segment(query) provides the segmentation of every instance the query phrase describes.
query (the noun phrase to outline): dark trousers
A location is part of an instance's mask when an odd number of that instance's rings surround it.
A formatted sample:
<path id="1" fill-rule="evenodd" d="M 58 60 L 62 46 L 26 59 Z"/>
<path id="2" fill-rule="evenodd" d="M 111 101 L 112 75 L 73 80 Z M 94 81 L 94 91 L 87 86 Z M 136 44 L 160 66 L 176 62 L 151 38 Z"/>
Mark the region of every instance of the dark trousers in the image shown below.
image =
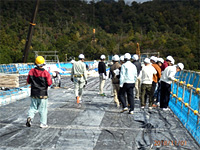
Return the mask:
<path id="1" fill-rule="evenodd" d="M 156 94 L 157 101 L 155 102 L 160 102 L 161 88 L 161 84 L 162 83 L 158 82 L 158 86 L 155 96 Z"/>
<path id="2" fill-rule="evenodd" d="M 134 95 L 133 90 L 135 86 L 135 83 L 124 83 L 123 87 L 121 89 L 120 87 L 119 96 L 118 94 L 119 99 L 122 104 L 123 109 L 124 108 L 127 107 L 126 103 L 125 94 L 127 94 L 128 101 L 130 105 L 130 111 L 133 111 L 134 109 Z"/>
<path id="3" fill-rule="evenodd" d="M 168 105 L 170 98 L 171 84 L 169 84 L 165 82 L 161 81 L 161 89 L 160 104 L 160 108 L 167 108 L 168 106 Z"/>
<path id="4" fill-rule="evenodd" d="M 153 101 L 154 99 L 154 94 L 157 83 L 153 81 L 152 84 L 151 91 L 150 98 L 149 102 L 150 101 L 154 103 Z M 151 105 L 152 105 L 152 104 L 151 103 Z"/>

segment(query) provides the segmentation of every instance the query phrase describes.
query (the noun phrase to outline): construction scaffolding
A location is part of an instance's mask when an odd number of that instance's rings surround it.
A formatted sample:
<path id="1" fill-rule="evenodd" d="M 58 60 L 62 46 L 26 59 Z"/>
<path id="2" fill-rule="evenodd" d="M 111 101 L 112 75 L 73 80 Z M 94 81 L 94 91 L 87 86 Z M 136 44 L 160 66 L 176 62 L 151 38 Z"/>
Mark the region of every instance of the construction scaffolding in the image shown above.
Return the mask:
<path id="1" fill-rule="evenodd" d="M 46 62 L 54 62 L 59 63 L 59 58 L 57 53 L 59 52 L 57 51 L 34 51 L 35 53 L 35 59 L 38 55 L 39 57 L 39 55 L 44 57 Z"/>

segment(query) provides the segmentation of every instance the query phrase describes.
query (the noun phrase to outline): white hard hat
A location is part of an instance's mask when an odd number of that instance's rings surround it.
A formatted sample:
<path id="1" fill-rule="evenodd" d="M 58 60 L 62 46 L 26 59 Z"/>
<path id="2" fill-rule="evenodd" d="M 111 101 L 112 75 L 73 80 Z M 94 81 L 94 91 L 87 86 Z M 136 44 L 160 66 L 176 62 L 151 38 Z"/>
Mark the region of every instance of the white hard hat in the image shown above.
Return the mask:
<path id="1" fill-rule="evenodd" d="M 130 60 L 131 59 L 131 55 L 128 53 L 127 53 L 124 55 L 124 59 L 126 59 Z"/>
<path id="2" fill-rule="evenodd" d="M 184 68 L 184 67 L 183 63 L 178 63 L 177 65 L 182 71 Z"/>
<path id="3" fill-rule="evenodd" d="M 138 56 L 137 54 L 134 54 L 132 57 L 133 60 L 137 61 L 139 57 Z"/>
<path id="4" fill-rule="evenodd" d="M 76 60 L 71 60 L 72 65 L 75 61 Z"/>
<path id="5" fill-rule="evenodd" d="M 164 63 L 164 62 L 163 58 L 157 58 L 157 62 L 159 62 Z"/>
<path id="6" fill-rule="evenodd" d="M 119 61 L 119 59 L 120 59 L 118 55 L 114 55 L 113 57 L 113 61 Z"/>
<path id="7" fill-rule="evenodd" d="M 106 58 L 105 55 L 101 55 L 100 59 L 105 59 Z"/>
<path id="8" fill-rule="evenodd" d="M 120 61 L 124 61 L 124 55 L 123 55 L 121 56 L 120 57 Z"/>
<path id="9" fill-rule="evenodd" d="M 144 63 L 149 64 L 150 64 L 150 59 L 149 58 L 145 58 L 144 61 Z"/>
<path id="10" fill-rule="evenodd" d="M 82 54 L 80 54 L 78 58 L 81 59 L 85 59 L 85 56 Z"/>
<path id="11" fill-rule="evenodd" d="M 56 73 L 54 72 L 52 73 L 53 77 L 56 77 Z"/>
<path id="12" fill-rule="evenodd" d="M 171 61 L 171 65 L 172 63 L 174 66 L 175 60 L 173 58 Z"/>
<path id="13" fill-rule="evenodd" d="M 172 56 L 168 56 L 167 55 L 166 60 L 169 60 L 173 65 L 175 62 L 175 61 Z"/>
<path id="14" fill-rule="evenodd" d="M 154 60 L 152 61 L 157 62 L 157 57 L 153 56 L 152 57 L 151 55 L 150 60 Z"/>

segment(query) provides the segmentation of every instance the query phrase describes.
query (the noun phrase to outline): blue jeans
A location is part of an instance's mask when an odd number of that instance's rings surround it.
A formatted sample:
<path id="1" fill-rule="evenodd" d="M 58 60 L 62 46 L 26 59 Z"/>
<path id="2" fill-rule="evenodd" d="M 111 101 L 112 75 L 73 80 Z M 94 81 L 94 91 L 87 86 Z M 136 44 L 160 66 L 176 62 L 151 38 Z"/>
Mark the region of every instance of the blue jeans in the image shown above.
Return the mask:
<path id="1" fill-rule="evenodd" d="M 161 83 L 159 81 L 158 84 L 157 90 L 155 94 L 155 96 L 157 99 L 156 103 L 157 101 L 157 103 L 160 102 L 160 98 L 161 88 Z"/>
<path id="2" fill-rule="evenodd" d="M 46 126 L 47 122 L 47 109 L 48 99 L 47 99 L 31 98 L 31 103 L 30 108 L 28 113 L 28 117 L 30 117 L 33 121 L 33 119 L 35 115 L 35 113 L 39 112 L 40 116 L 40 123 L 45 124 Z"/>

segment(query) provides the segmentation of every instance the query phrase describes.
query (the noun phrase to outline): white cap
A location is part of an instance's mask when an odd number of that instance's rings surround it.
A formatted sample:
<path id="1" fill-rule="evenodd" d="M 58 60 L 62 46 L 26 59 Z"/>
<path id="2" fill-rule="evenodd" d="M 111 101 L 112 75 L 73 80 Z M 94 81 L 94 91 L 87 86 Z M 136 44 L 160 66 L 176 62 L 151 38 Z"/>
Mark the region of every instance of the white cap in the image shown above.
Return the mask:
<path id="1" fill-rule="evenodd" d="M 182 71 L 184 68 L 184 67 L 183 63 L 178 63 L 177 65 Z"/>
<path id="2" fill-rule="evenodd" d="M 169 60 L 173 65 L 175 62 L 175 61 L 172 56 L 168 56 L 167 55 L 166 60 Z"/>
<path id="3" fill-rule="evenodd" d="M 82 54 L 80 54 L 78 58 L 81 59 L 85 59 L 85 56 Z"/>
<path id="4" fill-rule="evenodd" d="M 144 61 L 144 63 L 149 64 L 150 64 L 150 59 L 149 58 L 145 58 Z"/>
<path id="5" fill-rule="evenodd" d="M 105 55 L 101 55 L 100 58 L 101 59 L 105 59 L 106 58 Z"/>
<path id="6" fill-rule="evenodd" d="M 157 62 L 159 62 L 164 63 L 164 62 L 163 58 L 157 58 Z"/>
<path id="7" fill-rule="evenodd" d="M 131 59 L 131 55 L 128 53 L 127 53 L 124 55 L 124 59 L 126 59 L 130 60 Z"/>
<path id="8" fill-rule="evenodd" d="M 119 59 L 120 59 L 118 55 L 114 55 L 113 57 L 113 61 L 119 61 Z"/>
<path id="9" fill-rule="evenodd" d="M 135 53 L 132 57 L 133 60 L 137 61 L 138 59 L 138 55 L 136 54 Z"/>
<path id="10" fill-rule="evenodd" d="M 153 56 L 152 57 L 151 55 L 150 60 L 154 60 L 152 61 L 157 62 L 157 57 Z"/>
<path id="11" fill-rule="evenodd" d="M 121 56 L 120 57 L 120 61 L 124 61 L 124 55 L 123 55 Z"/>

